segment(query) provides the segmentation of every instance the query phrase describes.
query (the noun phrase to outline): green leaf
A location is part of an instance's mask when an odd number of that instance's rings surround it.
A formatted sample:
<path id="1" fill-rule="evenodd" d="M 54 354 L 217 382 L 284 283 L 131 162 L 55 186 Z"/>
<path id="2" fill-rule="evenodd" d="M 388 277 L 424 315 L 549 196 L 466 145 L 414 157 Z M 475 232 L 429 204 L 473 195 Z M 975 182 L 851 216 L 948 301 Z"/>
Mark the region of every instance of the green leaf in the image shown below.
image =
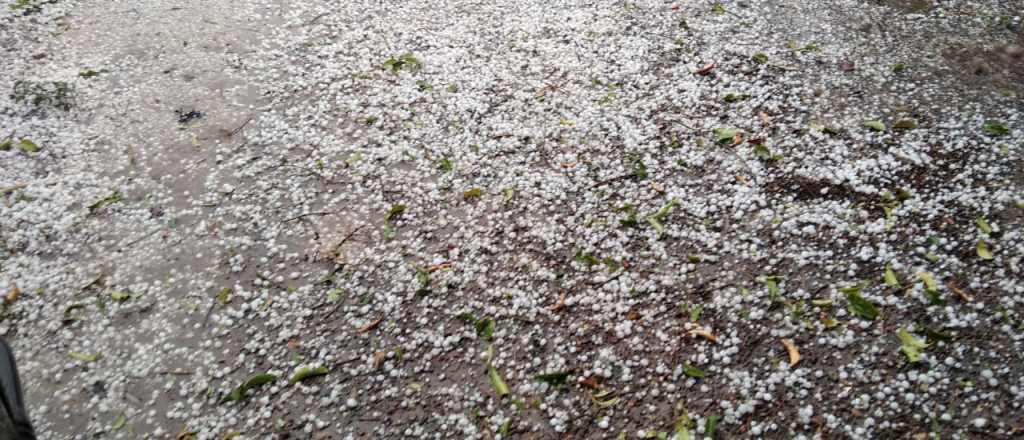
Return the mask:
<path id="1" fill-rule="evenodd" d="M 705 426 L 704 437 L 709 438 L 714 438 L 718 423 L 721 418 L 717 415 L 712 415 L 708 417 Z"/>
<path id="2" fill-rule="evenodd" d="M 515 195 L 515 189 L 510 187 L 503 189 L 503 203 L 507 204 L 508 203 L 512 201 Z"/>
<path id="3" fill-rule="evenodd" d="M 896 288 L 900 287 L 898 279 L 894 271 L 891 263 L 887 263 L 884 270 L 883 278 L 885 285 Z"/>
<path id="4" fill-rule="evenodd" d="M 722 99 L 727 103 L 734 103 L 746 100 L 750 98 L 750 95 L 744 94 L 729 93 Z"/>
<path id="5" fill-rule="evenodd" d="M 754 54 L 753 53 L 752 58 L 756 63 L 763 64 L 767 63 L 769 60 L 769 56 L 766 54 L 762 52 L 758 52 Z"/>
<path id="6" fill-rule="evenodd" d="M 71 358 L 85 362 L 95 362 L 103 358 L 101 353 L 90 354 L 79 352 L 70 352 L 69 355 Z"/>
<path id="7" fill-rule="evenodd" d="M 110 297 L 115 301 L 125 301 L 131 298 L 131 293 L 122 291 L 110 291 Z"/>
<path id="8" fill-rule="evenodd" d="M 776 276 L 768 276 L 763 278 L 763 281 L 765 284 L 769 294 L 769 298 L 773 301 L 779 299 L 781 295 L 781 291 L 778 285 L 780 278 Z"/>
<path id="9" fill-rule="evenodd" d="M 754 148 L 754 152 L 757 157 L 762 160 L 768 161 L 773 159 L 773 156 L 768 148 L 762 144 L 757 144 Z"/>
<path id="10" fill-rule="evenodd" d="M 632 172 L 635 177 L 639 180 L 645 180 L 648 176 L 646 167 L 640 155 L 631 155 L 630 160 L 632 168 Z"/>
<path id="11" fill-rule="evenodd" d="M 473 188 L 464 192 L 463 195 L 464 200 L 470 200 L 480 198 L 483 194 L 483 190 L 480 188 Z"/>
<path id="12" fill-rule="evenodd" d="M 981 232 L 987 235 L 991 235 L 993 231 L 991 227 L 987 221 L 984 217 L 979 217 L 974 221 Z"/>
<path id="13" fill-rule="evenodd" d="M 394 204 L 385 215 L 384 221 L 387 222 L 403 214 L 406 210 L 406 205 L 402 204 Z"/>
<path id="14" fill-rule="evenodd" d="M 607 390 L 605 391 L 601 391 L 597 393 L 591 393 L 590 397 L 592 402 L 601 408 L 605 408 L 613 406 L 617 404 L 621 399 L 620 397 L 611 397 L 612 392 Z"/>
<path id="15" fill-rule="evenodd" d="M 230 300 L 233 291 L 230 287 L 225 287 L 219 291 L 216 297 L 217 301 L 223 306 L 227 304 Z"/>
<path id="16" fill-rule="evenodd" d="M 496 323 L 494 319 L 490 317 L 486 317 L 477 321 L 475 325 L 477 336 L 483 339 L 488 341 L 492 340 L 496 325 Z"/>
<path id="17" fill-rule="evenodd" d="M 33 153 L 37 152 L 41 150 L 35 143 L 28 139 L 22 139 L 19 144 L 19 148 L 23 151 L 29 153 Z"/>
<path id="18" fill-rule="evenodd" d="M 674 199 L 663 206 L 660 210 L 653 214 L 649 215 L 646 219 L 649 224 L 660 234 L 664 234 L 665 229 L 661 222 L 674 208 L 678 204 L 678 200 Z"/>
<path id="19" fill-rule="evenodd" d="M 916 120 L 910 119 L 903 119 L 896 122 L 893 126 L 894 129 L 907 130 L 911 130 L 917 128 L 918 124 Z"/>
<path id="20" fill-rule="evenodd" d="M 10 150 L 12 145 L 13 145 L 13 141 L 11 139 L 7 139 L 2 142 L 0 142 L 0 151 L 8 151 Z"/>
<path id="21" fill-rule="evenodd" d="M 861 296 L 859 286 L 853 286 L 845 288 L 839 290 L 845 294 L 849 304 L 848 308 L 850 312 L 867 320 L 872 321 L 878 317 L 880 313 L 877 307 L 872 303 Z"/>
<path id="22" fill-rule="evenodd" d="M 98 211 L 111 204 L 119 202 L 123 199 L 119 191 L 115 191 L 110 195 L 88 206 L 90 213 Z"/>
<path id="23" fill-rule="evenodd" d="M 488 368 L 488 373 L 489 377 L 492 387 L 499 397 L 507 396 L 510 392 L 509 388 L 502 378 L 498 372 L 493 366 L 489 365 Z"/>
<path id="24" fill-rule="evenodd" d="M 702 378 L 707 376 L 707 373 L 699 368 L 688 363 L 684 363 L 682 367 L 683 373 L 689 377 L 698 378 Z"/>
<path id="25" fill-rule="evenodd" d="M 864 126 L 878 132 L 883 132 L 887 129 L 883 122 L 876 120 L 868 120 L 863 123 L 863 127 Z"/>
<path id="26" fill-rule="evenodd" d="M 933 305 L 943 305 L 945 302 L 940 293 L 938 285 L 932 275 L 927 272 L 921 272 L 917 275 L 923 282 L 925 287 L 924 292 L 929 301 Z"/>
<path id="27" fill-rule="evenodd" d="M 552 386 L 559 386 L 565 384 L 569 376 L 569 372 L 555 372 L 551 373 L 541 374 L 534 377 L 539 382 L 546 383 Z"/>
<path id="28" fill-rule="evenodd" d="M 125 426 L 127 422 L 127 418 L 124 413 L 121 413 L 115 420 L 111 426 L 111 431 L 117 431 L 121 429 Z"/>
<path id="29" fill-rule="evenodd" d="M 79 76 L 86 79 L 98 76 L 101 72 L 90 69 L 85 69 L 87 70 L 80 71 L 78 75 Z"/>
<path id="30" fill-rule="evenodd" d="M 1009 134 L 1009 130 L 1007 126 L 1001 122 L 993 120 L 989 120 L 984 123 L 983 128 L 985 133 L 991 136 L 1003 136 Z"/>
<path id="31" fill-rule="evenodd" d="M 440 169 L 444 172 L 451 172 L 453 169 L 453 164 L 449 158 L 445 157 L 443 157 L 440 161 Z"/>
<path id="32" fill-rule="evenodd" d="M 289 382 L 293 384 L 297 383 L 308 378 L 326 375 L 329 371 L 327 367 L 323 366 L 317 367 L 307 367 L 299 369 L 291 378 Z"/>
<path id="33" fill-rule="evenodd" d="M 901 343 L 901 350 L 907 357 L 911 363 L 916 363 L 920 361 L 921 356 L 920 351 L 928 346 L 925 342 L 912 335 L 907 329 L 903 328 L 898 330 L 897 335 Z"/>
<path id="34" fill-rule="evenodd" d="M 898 63 L 893 65 L 891 69 L 893 73 L 900 73 L 906 70 L 907 66 L 902 63 Z"/>
<path id="35" fill-rule="evenodd" d="M 717 15 L 721 15 L 726 13 L 726 10 L 723 4 L 719 2 L 715 2 L 712 8 L 712 12 Z"/>
<path id="36" fill-rule="evenodd" d="M 225 403 L 231 401 L 241 401 L 245 396 L 248 390 L 258 387 L 276 380 L 278 376 L 268 373 L 261 373 L 252 376 L 239 386 L 231 391 L 230 393 L 221 400 L 221 403 Z"/>
<path id="37" fill-rule="evenodd" d="M 977 255 L 983 260 L 991 260 L 994 258 L 992 253 L 987 242 L 983 240 L 979 240 L 976 246 Z"/>
<path id="38" fill-rule="evenodd" d="M 734 142 L 735 136 L 741 132 L 737 129 L 733 128 L 717 128 L 712 131 L 718 144 L 730 144 Z"/>

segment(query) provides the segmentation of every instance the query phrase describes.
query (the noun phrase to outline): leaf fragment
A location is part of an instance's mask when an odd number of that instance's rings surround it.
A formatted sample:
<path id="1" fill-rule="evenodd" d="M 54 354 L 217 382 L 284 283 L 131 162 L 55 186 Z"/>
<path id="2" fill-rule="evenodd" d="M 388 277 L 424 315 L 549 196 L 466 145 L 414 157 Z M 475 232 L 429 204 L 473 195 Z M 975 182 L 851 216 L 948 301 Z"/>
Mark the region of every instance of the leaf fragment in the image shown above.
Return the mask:
<path id="1" fill-rule="evenodd" d="M 566 383 L 570 373 L 566 371 L 561 372 L 556 372 L 541 374 L 535 376 L 535 380 L 539 382 L 546 383 L 552 386 L 560 386 Z"/>
<path id="2" fill-rule="evenodd" d="M 1005 135 L 1009 134 L 1009 130 L 1006 125 L 999 121 L 989 120 L 984 123 L 983 128 L 984 132 L 990 136 L 996 137 Z"/>
<path id="3" fill-rule="evenodd" d="M 695 366 L 687 362 L 683 364 L 682 369 L 683 373 L 688 376 L 695 378 L 702 378 L 707 376 L 707 372 L 706 372 Z"/>
<path id="4" fill-rule="evenodd" d="M 496 325 L 495 320 L 491 317 L 486 317 L 479 320 L 475 323 L 475 327 L 477 336 L 483 339 L 488 341 L 492 340 Z"/>
<path id="5" fill-rule="evenodd" d="M 713 129 L 714 135 L 717 143 L 722 144 L 734 144 L 737 136 L 740 135 L 739 129 L 724 127 Z"/>
<path id="6" fill-rule="evenodd" d="M 877 307 L 872 303 L 861 296 L 859 286 L 852 286 L 839 290 L 845 294 L 849 304 L 848 308 L 850 312 L 867 320 L 872 321 L 878 317 L 880 313 Z"/>
<path id="7" fill-rule="evenodd" d="M 483 190 L 480 188 L 473 188 L 468 190 L 463 193 L 463 199 L 467 201 L 480 198 L 483 194 Z"/>
<path id="8" fill-rule="evenodd" d="M 231 401 L 240 401 L 244 398 L 247 391 L 254 388 L 273 382 L 277 379 L 277 375 L 266 373 L 252 375 L 244 382 L 233 390 L 221 400 L 221 403 L 225 403 Z"/>
<path id="9" fill-rule="evenodd" d="M 868 120 L 863 123 L 863 127 L 864 126 L 878 132 L 883 132 L 887 129 L 883 122 L 876 120 Z"/>
<path id="10" fill-rule="evenodd" d="M 987 221 L 986 217 L 978 217 L 975 222 L 979 230 L 983 233 L 987 235 L 992 235 L 993 230 Z"/>
<path id="11" fill-rule="evenodd" d="M 78 360 L 85 362 L 95 362 L 103 358 L 101 353 L 90 354 L 81 352 L 69 352 L 69 357 Z"/>
<path id="12" fill-rule="evenodd" d="M 911 130 L 917 128 L 918 124 L 916 120 L 912 119 L 903 119 L 895 122 L 892 128 L 902 130 Z"/>
<path id="13" fill-rule="evenodd" d="M 983 260 L 991 260 L 994 258 L 988 244 L 985 240 L 978 240 L 976 247 L 977 256 Z"/>
<path id="14" fill-rule="evenodd" d="M 616 405 L 621 399 L 621 397 L 615 396 L 613 398 L 613 392 L 609 390 L 605 390 L 590 394 L 591 401 L 599 407 L 604 408 L 610 407 Z"/>
<path id="15" fill-rule="evenodd" d="M 509 388 L 502 378 L 498 371 L 492 365 L 488 365 L 488 374 L 492 387 L 499 397 L 507 396 L 510 392 Z"/>
<path id="16" fill-rule="evenodd" d="M 395 204 L 387 211 L 384 217 L 384 221 L 387 222 L 391 220 L 396 218 L 401 215 L 406 211 L 406 205 L 402 204 Z"/>
<path id="17" fill-rule="evenodd" d="M 33 153 L 38 152 L 42 149 L 32 141 L 28 139 L 22 139 L 18 145 L 21 150 L 27 153 Z"/>
<path id="18" fill-rule="evenodd" d="M 693 330 L 688 333 L 692 336 L 699 336 L 704 338 L 712 342 L 717 343 L 717 337 L 713 334 L 711 330 L 704 328 L 698 328 Z"/>
<path id="19" fill-rule="evenodd" d="M 795 366 L 801 360 L 801 356 L 794 342 L 790 339 L 782 339 L 781 342 L 786 349 L 788 354 L 790 367 Z"/>
<path id="20" fill-rule="evenodd" d="M 327 367 L 323 366 L 316 367 L 307 367 L 301 368 L 295 372 L 288 382 L 294 384 L 309 378 L 313 377 L 326 375 L 329 371 Z"/>
<path id="21" fill-rule="evenodd" d="M 897 288 L 901 286 L 896 275 L 894 271 L 891 263 L 886 263 L 885 270 L 883 276 L 883 280 L 886 286 Z"/>
<path id="22" fill-rule="evenodd" d="M 901 343 L 901 350 L 907 357 L 911 363 L 918 363 L 921 359 L 921 351 L 929 345 L 924 342 L 913 335 L 905 328 L 900 328 L 897 333 L 897 336 Z"/>

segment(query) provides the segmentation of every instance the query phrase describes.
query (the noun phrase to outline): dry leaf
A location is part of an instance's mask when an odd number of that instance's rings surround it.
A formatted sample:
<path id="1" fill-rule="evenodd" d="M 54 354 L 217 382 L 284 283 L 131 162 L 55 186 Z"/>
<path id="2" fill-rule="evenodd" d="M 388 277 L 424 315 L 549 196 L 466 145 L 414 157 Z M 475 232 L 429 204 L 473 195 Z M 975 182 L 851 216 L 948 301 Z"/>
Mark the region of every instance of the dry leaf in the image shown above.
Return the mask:
<path id="1" fill-rule="evenodd" d="M 375 369 L 380 369 L 383 365 L 386 359 L 386 354 L 382 351 L 376 351 L 374 354 L 374 360 L 373 364 Z"/>
<path id="2" fill-rule="evenodd" d="M 789 357 L 789 363 L 791 367 L 796 365 L 800 361 L 801 357 L 797 348 L 791 339 L 782 339 L 781 342 L 785 347 L 788 353 Z"/>
<path id="3" fill-rule="evenodd" d="M 446 263 L 442 263 L 428 267 L 427 269 L 428 273 L 432 273 L 437 271 L 451 268 L 452 264 L 448 262 L 444 262 Z"/>
<path id="4" fill-rule="evenodd" d="M 17 285 L 13 285 L 13 286 L 10 292 L 4 299 L 6 304 L 10 304 L 16 301 L 20 295 L 21 292 Z"/>
<path id="5" fill-rule="evenodd" d="M 376 320 L 365 325 L 357 330 L 357 333 L 365 333 L 370 331 L 377 327 L 384 319 L 383 315 Z"/>
<path id="6" fill-rule="evenodd" d="M 664 186 L 656 182 L 652 181 L 650 184 L 653 190 L 660 193 L 664 194 L 665 192 Z"/>
<path id="7" fill-rule="evenodd" d="M 566 306 L 566 295 L 563 291 L 558 302 L 550 307 L 551 312 L 557 312 L 565 308 Z"/>
<path id="8" fill-rule="evenodd" d="M 700 336 L 712 342 L 716 342 L 717 344 L 717 339 L 711 331 L 707 329 L 701 328 L 697 328 L 699 329 L 692 330 L 688 333 L 692 336 Z"/>
<path id="9" fill-rule="evenodd" d="M 700 69 L 695 72 L 696 75 L 704 76 L 710 74 L 715 67 L 717 63 L 713 62 L 712 62 Z"/>
<path id="10" fill-rule="evenodd" d="M 965 302 L 969 302 L 973 301 L 973 297 L 965 292 L 964 290 L 960 288 L 958 284 L 954 281 L 947 282 L 947 287 L 957 295 Z"/>
<path id="11" fill-rule="evenodd" d="M 579 381 L 579 384 L 585 387 L 595 390 L 599 388 L 599 385 L 596 377 L 591 376 L 585 379 Z"/>
<path id="12" fill-rule="evenodd" d="M 736 175 L 736 180 L 744 184 L 745 185 L 750 186 L 750 184 L 748 180 L 745 176 L 741 175 Z"/>
<path id="13" fill-rule="evenodd" d="M 627 315 L 627 319 L 634 321 L 640 319 L 640 313 L 635 310 L 630 310 Z"/>
<path id="14" fill-rule="evenodd" d="M 774 119 L 766 113 L 762 111 L 760 113 L 759 111 L 759 116 L 763 124 L 767 125 L 771 123 Z"/>
<path id="15" fill-rule="evenodd" d="M 570 169 L 575 167 L 578 164 L 574 163 L 562 163 L 560 164 L 562 168 Z"/>

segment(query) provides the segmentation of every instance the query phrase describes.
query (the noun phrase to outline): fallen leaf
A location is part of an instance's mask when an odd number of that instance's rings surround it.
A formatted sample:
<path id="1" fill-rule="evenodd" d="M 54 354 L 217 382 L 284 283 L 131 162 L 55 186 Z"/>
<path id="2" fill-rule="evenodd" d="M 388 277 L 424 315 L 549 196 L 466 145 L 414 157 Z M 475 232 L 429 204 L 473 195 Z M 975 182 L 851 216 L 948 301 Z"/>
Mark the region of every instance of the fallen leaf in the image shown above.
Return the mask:
<path id="1" fill-rule="evenodd" d="M 559 386 L 565 384 L 569 376 L 570 372 L 554 372 L 552 373 L 540 374 L 535 376 L 535 380 L 539 382 L 546 383 L 552 386 Z"/>
<path id="2" fill-rule="evenodd" d="M 699 368 L 688 363 L 683 363 L 682 370 L 684 374 L 690 377 L 697 378 L 702 378 L 707 376 L 707 373 Z"/>
<path id="3" fill-rule="evenodd" d="M 378 326 L 384 319 L 383 315 L 377 319 L 359 328 L 356 332 L 361 334 L 366 333 L 372 330 Z"/>
<path id="4" fill-rule="evenodd" d="M 593 389 L 595 390 L 599 388 L 599 384 L 597 378 L 593 376 L 581 380 L 577 383 L 587 388 Z"/>
<path id="5" fill-rule="evenodd" d="M 596 393 L 591 393 L 590 397 L 593 403 L 602 408 L 607 408 L 615 405 L 622 399 L 619 397 L 612 397 L 613 391 L 607 390 Z"/>
<path id="6" fill-rule="evenodd" d="M 955 281 L 952 280 L 947 283 L 947 287 L 957 295 L 965 302 L 971 302 L 974 298 L 968 294 L 962 289 L 959 286 Z"/>
<path id="7" fill-rule="evenodd" d="M 317 367 L 305 367 L 298 370 L 291 378 L 289 382 L 292 384 L 294 384 L 304 380 L 308 378 L 325 375 L 329 372 L 328 368 L 323 366 Z"/>
<path id="8" fill-rule="evenodd" d="M 1003 136 L 1009 134 L 1009 130 L 1006 125 L 999 121 L 989 120 L 984 123 L 983 128 L 985 133 L 991 136 Z"/>
<path id="9" fill-rule="evenodd" d="M 90 354 L 79 352 L 70 352 L 69 355 L 71 358 L 85 362 L 96 362 L 102 358 L 102 354 L 98 353 L 94 354 Z"/>
<path id="10" fill-rule="evenodd" d="M 268 373 L 264 373 L 251 376 L 244 382 L 233 390 L 226 396 L 222 399 L 221 403 L 225 403 L 231 401 L 239 401 L 243 399 L 247 391 L 253 388 L 258 387 L 276 380 L 278 376 Z"/>
<path id="11" fill-rule="evenodd" d="M 978 256 L 983 260 L 991 260 L 994 258 L 988 245 L 986 241 L 982 240 L 979 240 L 976 246 L 976 251 Z"/>
<path id="12" fill-rule="evenodd" d="M 797 348 L 791 339 L 782 339 L 781 342 L 785 347 L 788 353 L 789 359 L 789 364 L 791 367 L 796 365 L 801 360 L 801 356 Z"/>
<path id="13" fill-rule="evenodd" d="M 993 231 L 991 227 L 987 221 L 984 217 L 978 217 L 975 222 L 979 230 L 983 233 L 987 235 L 991 235 Z"/>
<path id="14" fill-rule="evenodd" d="M 708 329 L 700 328 L 692 330 L 688 333 L 692 336 L 700 336 L 712 342 L 717 343 L 717 339 L 712 332 Z"/>
<path id="15" fill-rule="evenodd" d="M 563 291 L 560 296 L 560 298 L 558 302 L 550 307 L 551 312 L 557 312 L 565 308 L 566 306 L 566 295 Z"/>
<path id="16" fill-rule="evenodd" d="M 488 368 L 488 373 L 489 377 L 492 387 L 500 398 L 507 395 L 511 392 L 510 391 L 507 385 L 503 380 L 499 373 L 493 366 L 489 365 Z"/>
<path id="17" fill-rule="evenodd" d="M 15 302 L 19 297 L 21 293 L 20 288 L 16 285 L 12 285 L 11 291 L 5 296 L 4 301 L 7 304 L 11 304 Z"/>
<path id="18" fill-rule="evenodd" d="M 386 353 L 382 351 L 376 351 L 374 354 L 373 365 L 375 370 L 379 370 L 384 364 L 386 360 Z"/>
<path id="19" fill-rule="evenodd" d="M 870 120 L 863 123 L 864 126 L 878 132 L 883 132 L 887 129 L 883 122 L 876 120 Z"/>
<path id="20" fill-rule="evenodd" d="M 883 276 L 884 283 L 888 286 L 897 288 L 901 286 L 894 271 L 891 263 L 887 263 L 885 269 Z"/>
<path id="21" fill-rule="evenodd" d="M 839 290 L 845 294 L 849 303 L 849 308 L 850 312 L 867 320 L 871 321 L 877 318 L 880 313 L 877 307 L 872 303 L 861 296 L 859 286 L 853 286 Z"/>
<path id="22" fill-rule="evenodd" d="M 42 149 L 32 141 L 28 139 L 22 139 L 18 145 L 21 150 L 28 153 L 34 153 L 39 151 Z"/>
<path id="23" fill-rule="evenodd" d="M 929 345 L 912 335 L 907 329 L 903 328 L 898 330 L 897 335 L 901 343 L 901 350 L 907 357 L 910 362 L 913 363 L 919 362 L 921 357 L 920 351 L 927 347 Z"/>
<path id="24" fill-rule="evenodd" d="M 697 74 L 695 75 L 705 76 L 711 73 L 717 64 L 715 62 L 711 62 L 702 68 L 693 73 Z"/>
<path id="25" fill-rule="evenodd" d="M 903 130 L 909 130 L 917 128 L 918 124 L 916 120 L 910 119 L 902 119 L 893 124 L 893 128 Z"/>

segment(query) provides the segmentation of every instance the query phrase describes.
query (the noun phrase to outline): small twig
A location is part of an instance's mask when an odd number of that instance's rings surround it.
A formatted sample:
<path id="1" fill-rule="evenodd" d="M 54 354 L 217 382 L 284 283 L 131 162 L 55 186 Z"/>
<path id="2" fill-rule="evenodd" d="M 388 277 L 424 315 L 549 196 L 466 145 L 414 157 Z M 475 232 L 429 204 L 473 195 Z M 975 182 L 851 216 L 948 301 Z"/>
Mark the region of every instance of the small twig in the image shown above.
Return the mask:
<path id="1" fill-rule="evenodd" d="M 281 221 L 280 224 L 286 223 L 300 219 L 310 216 L 325 215 L 337 214 L 339 211 L 320 211 L 316 212 L 312 212 L 301 214 L 291 218 Z"/>

